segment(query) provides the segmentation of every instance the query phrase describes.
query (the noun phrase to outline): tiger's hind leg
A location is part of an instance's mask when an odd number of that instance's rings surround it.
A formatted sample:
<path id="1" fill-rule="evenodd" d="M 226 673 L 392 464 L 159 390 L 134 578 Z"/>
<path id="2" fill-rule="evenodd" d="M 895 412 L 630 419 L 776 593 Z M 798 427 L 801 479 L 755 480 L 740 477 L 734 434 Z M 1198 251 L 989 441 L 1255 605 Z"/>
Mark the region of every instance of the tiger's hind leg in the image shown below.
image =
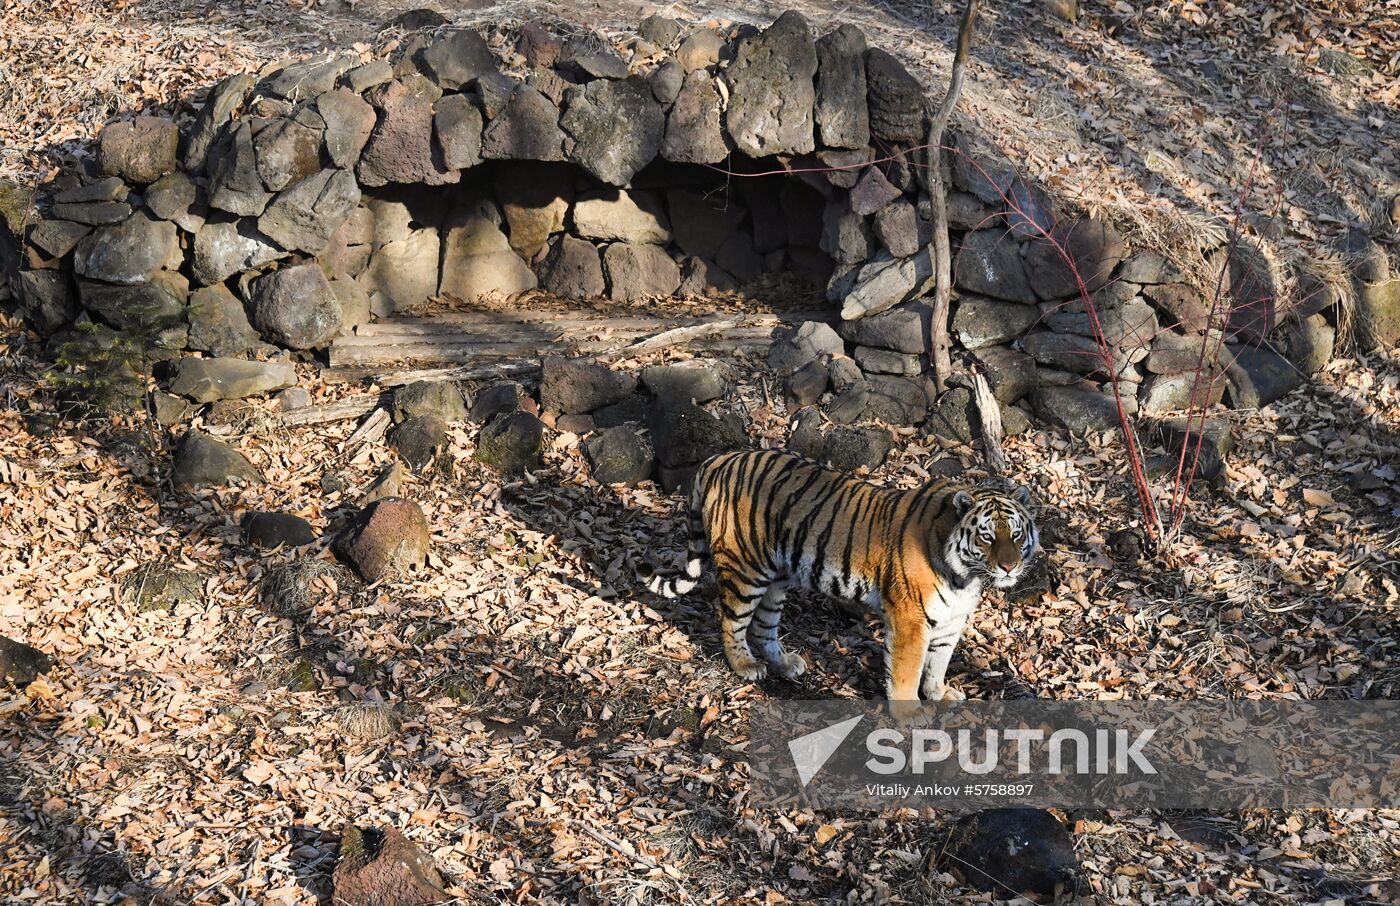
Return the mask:
<path id="1" fill-rule="evenodd" d="M 767 673 L 767 664 L 755 658 L 747 638 L 749 627 L 771 584 L 765 579 L 759 584 L 749 584 L 733 570 L 720 565 L 717 570 L 719 583 L 723 645 L 726 658 L 732 669 L 743 679 L 753 681 L 762 679 Z"/>
<path id="2" fill-rule="evenodd" d="M 788 583 L 786 579 L 777 579 L 770 584 L 760 602 L 754 617 L 754 631 L 760 657 L 773 667 L 784 679 L 794 680 L 806 671 L 806 662 L 798 653 L 783 651 L 778 639 L 778 630 L 781 620 Z"/>

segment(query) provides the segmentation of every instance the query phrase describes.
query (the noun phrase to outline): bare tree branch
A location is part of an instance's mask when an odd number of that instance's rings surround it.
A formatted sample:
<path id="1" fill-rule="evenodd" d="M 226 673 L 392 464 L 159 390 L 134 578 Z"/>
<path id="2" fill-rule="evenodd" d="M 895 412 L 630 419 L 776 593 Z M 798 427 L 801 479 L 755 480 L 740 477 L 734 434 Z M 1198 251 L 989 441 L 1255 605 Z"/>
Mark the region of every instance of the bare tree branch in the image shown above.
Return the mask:
<path id="1" fill-rule="evenodd" d="M 943 181 L 941 147 L 943 134 L 960 94 L 973 31 L 978 0 L 968 0 L 959 29 L 957 45 L 946 95 L 930 126 L 927 140 L 929 188 L 933 217 L 933 239 L 936 281 L 931 336 L 931 359 L 936 385 L 939 391 L 946 389 L 948 377 L 952 369 L 949 348 L 949 313 L 952 285 L 952 266 L 946 203 L 946 188 Z"/>

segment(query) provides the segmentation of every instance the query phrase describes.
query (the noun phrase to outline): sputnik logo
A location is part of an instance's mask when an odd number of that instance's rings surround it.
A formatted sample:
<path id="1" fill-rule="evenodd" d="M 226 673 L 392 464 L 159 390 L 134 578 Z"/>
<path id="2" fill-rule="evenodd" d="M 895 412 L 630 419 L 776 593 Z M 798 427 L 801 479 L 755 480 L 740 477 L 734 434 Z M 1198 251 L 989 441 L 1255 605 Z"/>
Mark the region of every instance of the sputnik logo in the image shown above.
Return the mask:
<path id="1" fill-rule="evenodd" d="M 864 716 L 859 715 L 789 741 L 788 745 L 801 785 L 805 788 L 808 783 L 821 769 Z"/>

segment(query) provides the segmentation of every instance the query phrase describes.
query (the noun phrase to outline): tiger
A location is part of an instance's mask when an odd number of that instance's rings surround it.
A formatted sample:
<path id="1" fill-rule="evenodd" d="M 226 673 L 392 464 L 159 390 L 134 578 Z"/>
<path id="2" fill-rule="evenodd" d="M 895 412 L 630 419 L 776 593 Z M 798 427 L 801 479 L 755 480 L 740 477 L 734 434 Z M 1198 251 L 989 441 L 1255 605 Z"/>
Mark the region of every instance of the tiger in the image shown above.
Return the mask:
<path id="1" fill-rule="evenodd" d="M 969 487 L 937 480 L 909 490 L 887 488 L 847 475 L 785 450 L 748 450 L 718 454 L 703 462 L 695 476 L 688 500 L 688 557 L 683 571 L 663 573 L 643 563 L 638 576 L 649 590 L 668 599 L 688 594 L 698 586 L 706 560 L 714 564 L 718 580 L 724 653 L 731 668 L 746 681 L 762 680 L 770 667 L 789 681 L 805 673 L 804 657 L 783 648 L 777 637 L 786 594 L 789 589 L 806 589 L 867 606 L 883 615 L 885 691 L 892 708 L 916 706 L 920 693 L 926 702 L 966 698 L 944 682 L 954 648 L 987 583 L 1002 589 L 1014 586 L 1039 549 L 1039 534 L 1030 509 L 1031 493 L 1022 485 L 1010 491 L 988 484 Z M 751 623 L 758 653 L 756 658 L 748 640 Z"/>

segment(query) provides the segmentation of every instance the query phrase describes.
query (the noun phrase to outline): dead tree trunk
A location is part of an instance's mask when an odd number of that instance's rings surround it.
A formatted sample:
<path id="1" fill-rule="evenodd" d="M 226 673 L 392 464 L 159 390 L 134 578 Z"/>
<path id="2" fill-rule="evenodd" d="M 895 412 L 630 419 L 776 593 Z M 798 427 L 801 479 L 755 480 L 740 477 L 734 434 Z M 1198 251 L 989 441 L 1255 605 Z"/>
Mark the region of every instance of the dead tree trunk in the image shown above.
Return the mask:
<path id="1" fill-rule="evenodd" d="M 999 404 L 985 375 L 981 370 L 976 370 L 973 375 L 974 385 L 974 400 L 979 416 L 983 449 L 989 474 L 995 477 L 1004 477 L 1008 472 L 1008 466 L 1002 447 L 1004 432 Z"/>
<path id="2" fill-rule="evenodd" d="M 943 178 L 941 148 L 943 133 L 960 94 L 967 58 L 970 48 L 978 0 L 967 0 L 959 30 L 955 54 L 946 95 L 930 126 L 927 140 L 929 165 L 928 178 L 933 217 L 933 239 L 936 284 L 931 329 L 931 359 L 936 385 L 940 392 L 945 389 L 952 369 L 949 347 L 949 314 L 952 286 L 952 265 L 946 202 L 946 189 Z"/>

